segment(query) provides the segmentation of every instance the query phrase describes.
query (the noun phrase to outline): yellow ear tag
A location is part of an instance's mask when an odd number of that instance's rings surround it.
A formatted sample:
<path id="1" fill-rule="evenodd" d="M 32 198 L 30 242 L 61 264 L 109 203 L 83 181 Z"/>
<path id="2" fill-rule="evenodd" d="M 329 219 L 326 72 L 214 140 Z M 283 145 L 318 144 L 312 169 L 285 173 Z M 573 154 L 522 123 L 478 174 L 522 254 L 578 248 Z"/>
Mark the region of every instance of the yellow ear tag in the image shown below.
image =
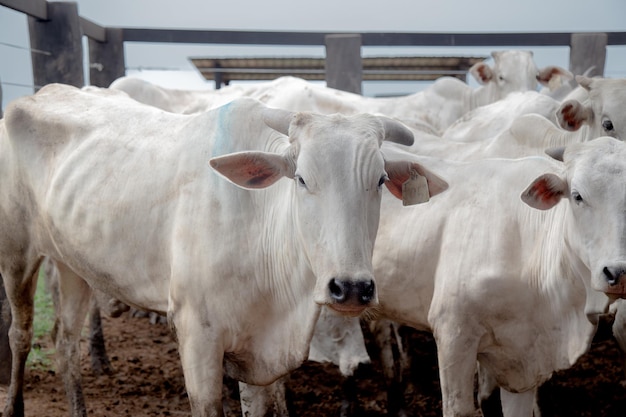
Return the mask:
<path id="1" fill-rule="evenodd" d="M 429 201 L 429 193 L 427 181 L 425 177 L 418 174 L 415 170 L 411 170 L 409 179 L 402 184 L 402 194 L 403 206 L 415 205 Z"/>

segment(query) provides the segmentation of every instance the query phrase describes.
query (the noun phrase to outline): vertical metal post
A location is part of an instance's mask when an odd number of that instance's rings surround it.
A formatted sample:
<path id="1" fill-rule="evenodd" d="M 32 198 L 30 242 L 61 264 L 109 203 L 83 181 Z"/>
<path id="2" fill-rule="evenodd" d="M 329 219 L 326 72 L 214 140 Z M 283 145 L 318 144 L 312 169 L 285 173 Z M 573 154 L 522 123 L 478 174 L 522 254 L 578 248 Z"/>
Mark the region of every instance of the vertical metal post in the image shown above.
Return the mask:
<path id="1" fill-rule="evenodd" d="M 82 39 L 82 32 L 78 12 L 78 8 L 76 2 L 47 2 L 47 9 L 48 20 L 44 21 L 33 17 L 28 18 L 31 48 L 47 52 L 44 54 L 31 52 L 34 84 L 38 86 L 43 86 L 50 83 L 62 83 L 82 87 L 84 83 Z"/>
<path id="2" fill-rule="evenodd" d="M 90 67 L 89 70 L 89 84 L 101 87 L 108 87 L 115 80 L 125 75 L 125 62 L 123 36 L 122 29 L 112 28 L 106 28 L 106 42 L 102 42 L 89 38 L 88 42 Z"/>
<path id="3" fill-rule="evenodd" d="M 338 89 L 358 94 L 362 94 L 362 85 L 363 73 L 361 51 L 361 35 L 357 34 L 334 34 L 325 36 L 326 53 L 325 68 L 327 86 Z"/>
<path id="4" fill-rule="evenodd" d="M 571 35 L 570 48 L 570 71 L 577 75 L 581 75 L 590 68 L 594 67 L 588 76 L 603 76 L 606 58 L 607 33 L 576 33 Z"/>
<path id="5" fill-rule="evenodd" d="M 223 75 L 221 71 L 220 72 L 221 66 L 217 61 L 213 67 L 217 70 L 213 72 L 214 76 L 215 89 L 221 89 L 223 82 Z"/>

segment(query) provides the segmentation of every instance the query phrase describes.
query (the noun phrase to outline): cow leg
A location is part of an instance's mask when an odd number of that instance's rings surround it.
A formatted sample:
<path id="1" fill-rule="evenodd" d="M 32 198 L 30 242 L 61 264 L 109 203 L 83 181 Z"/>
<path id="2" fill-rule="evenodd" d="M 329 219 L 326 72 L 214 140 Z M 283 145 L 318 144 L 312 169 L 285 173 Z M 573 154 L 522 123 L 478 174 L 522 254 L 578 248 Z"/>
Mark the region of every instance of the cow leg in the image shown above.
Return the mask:
<path id="1" fill-rule="evenodd" d="M 409 356 L 405 349 L 397 324 L 388 320 L 383 319 L 370 322 L 369 327 L 379 351 L 379 355 L 383 372 L 387 386 L 387 415 L 393 416 L 403 417 L 407 415 L 404 394 L 406 390 L 406 385 L 403 379 L 404 372 L 410 365 Z"/>
<path id="2" fill-rule="evenodd" d="M 92 291 L 88 284 L 80 277 L 63 264 L 57 263 L 59 274 L 59 324 L 55 341 L 56 347 L 57 368 L 62 377 L 72 417 L 86 417 L 86 410 L 82 388 L 80 358 L 81 360 L 80 344 L 81 332 L 85 323 L 86 316 L 92 301 Z"/>
<path id="3" fill-rule="evenodd" d="M 357 377 L 353 374 L 351 375 L 343 376 L 342 386 L 343 398 L 341 404 L 339 415 L 341 417 L 351 417 L 359 415 L 359 405 L 357 399 Z"/>
<path id="4" fill-rule="evenodd" d="M 27 264 L 13 264 L 9 267 L 3 267 L 2 276 L 8 301 L 10 306 L 12 319 L 8 334 L 12 360 L 10 382 L 7 394 L 7 400 L 2 417 L 24 417 L 24 401 L 23 394 L 25 363 L 31 348 L 32 338 L 32 328 L 34 313 L 34 296 L 36 288 L 38 269 L 40 261 L 35 261 Z"/>
<path id="5" fill-rule="evenodd" d="M 502 417 L 502 405 L 496 380 L 492 376 L 489 372 L 478 363 L 477 364 L 477 396 L 478 404 L 482 412 L 485 417 L 495 416 Z"/>
<path id="6" fill-rule="evenodd" d="M 86 411 L 83 397 L 80 370 L 80 352 L 79 348 L 80 336 L 86 313 L 83 311 L 86 301 L 91 299 L 90 305 L 94 304 L 90 289 L 84 281 L 65 266 L 57 263 L 46 257 L 42 263 L 41 270 L 53 302 L 55 313 L 55 323 L 52 331 L 52 335 L 56 348 L 57 369 L 63 380 L 67 399 L 70 405 L 71 416 L 81 416 L 86 415 Z M 65 274 L 61 278 L 61 271 Z"/>
<path id="7" fill-rule="evenodd" d="M 91 302 L 89 310 L 89 352 L 91 363 L 91 368 L 96 375 L 108 374 L 112 374 L 112 368 L 106 350 L 99 305 L 94 297 Z"/>
<path id="8" fill-rule="evenodd" d="M 539 412 L 538 407 L 536 407 L 536 390 L 532 390 L 521 393 L 513 393 L 501 388 L 500 391 L 502 406 L 503 417 L 540 417 L 540 414 L 535 414 L 535 412 Z"/>
<path id="9" fill-rule="evenodd" d="M 622 372 L 624 373 L 625 379 L 620 382 L 622 386 L 626 387 L 626 302 L 621 299 L 614 301 L 615 314 L 612 326 L 612 333 L 621 351 L 622 357 Z"/>
<path id="10" fill-rule="evenodd" d="M 96 375 L 100 375 L 104 373 L 110 374 L 112 370 L 105 348 L 99 305 L 99 300 L 94 296 L 91 301 L 89 311 L 89 351 L 92 369 Z M 59 289 L 59 274 L 55 263 L 51 259 L 46 257 L 42 263 L 40 268 L 46 284 L 46 287 L 51 296 L 55 310 L 55 323 L 52 332 L 52 339 L 57 341 L 57 334 L 60 318 L 60 311 L 61 307 Z M 98 295 L 108 301 L 109 297 L 97 291 Z"/>
<path id="11" fill-rule="evenodd" d="M 2 278 L 0 278 L 0 385 L 6 385 L 10 383 L 11 367 L 11 351 L 8 336 L 11 320 L 9 303 L 7 299 Z"/>
<path id="12" fill-rule="evenodd" d="M 287 404 L 285 384 L 286 377 L 284 377 L 267 386 L 255 386 L 239 382 L 240 395 L 242 415 L 248 417 L 289 417 L 289 413 Z"/>
<path id="13" fill-rule="evenodd" d="M 42 262 L 40 268 L 40 276 L 42 276 L 44 280 L 46 289 L 50 295 L 55 312 L 55 321 L 51 333 L 52 340 L 56 342 L 57 333 L 59 324 L 60 316 L 59 284 L 59 274 L 54 261 L 48 257 L 45 257 Z"/>
<path id="14" fill-rule="evenodd" d="M 477 353 L 479 338 L 472 336 L 472 329 L 463 329 L 461 334 L 456 325 L 452 322 L 450 326 L 442 325 L 435 327 L 434 335 L 436 340 L 442 398 L 443 417 L 473 417 L 483 415 L 480 411 L 476 409 L 474 401 L 474 381 L 476 369 Z"/>
<path id="15" fill-rule="evenodd" d="M 222 397 L 223 393 L 223 380 L 224 370 L 223 366 L 224 350 L 220 336 L 220 330 L 208 323 L 203 323 L 192 306 L 188 302 L 180 311 L 168 311 L 168 320 L 177 337 L 180 357 L 192 416 L 197 417 L 224 417 Z"/>

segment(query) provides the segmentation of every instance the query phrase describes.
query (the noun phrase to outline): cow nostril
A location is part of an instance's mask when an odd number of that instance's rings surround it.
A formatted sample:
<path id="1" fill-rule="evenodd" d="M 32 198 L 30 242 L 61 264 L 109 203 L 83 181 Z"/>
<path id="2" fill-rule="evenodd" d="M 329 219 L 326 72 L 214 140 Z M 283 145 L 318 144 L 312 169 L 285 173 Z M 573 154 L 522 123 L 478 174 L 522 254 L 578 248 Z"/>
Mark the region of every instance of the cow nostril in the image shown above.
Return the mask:
<path id="1" fill-rule="evenodd" d="M 331 297 L 335 300 L 339 302 L 345 301 L 346 297 L 346 292 L 343 283 L 333 278 L 328 285 Z"/>
<path id="2" fill-rule="evenodd" d="M 366 304 L 372 301 L 374 297 L 375 293 L 375 285 L 373 280 L 369 280 L 371 281 L 359 284 L 359 300 L 362 304 Z"/>
<path id="3" fill-rule="evenodd" d="M 604 267 L 603 270 L 603 272 L 609 285 L 615 285 L 617 282 L 617 277 L 612 273 L 608 267 Z"/>

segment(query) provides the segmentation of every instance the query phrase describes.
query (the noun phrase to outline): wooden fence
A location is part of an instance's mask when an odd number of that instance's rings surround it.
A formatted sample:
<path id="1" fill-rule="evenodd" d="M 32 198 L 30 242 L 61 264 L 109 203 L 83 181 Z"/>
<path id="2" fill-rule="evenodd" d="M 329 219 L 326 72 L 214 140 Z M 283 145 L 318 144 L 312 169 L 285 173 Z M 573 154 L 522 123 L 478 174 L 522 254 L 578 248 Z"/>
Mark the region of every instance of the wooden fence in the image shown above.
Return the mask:
<path id="1" fill-rule="evenodd" d="M 480 46 L 503 47 L 563 46 L 570 47 L 569 69 L 576 74 L 581 74 L 591 66 L 595 66 L 594 75 L 603 75 L 606 56 L 606 45 L 626 45 L 626 32 L 582 33 L 396 33 L 375 32 L 353 33 L 258 31 L 235 31 L 152 29 L 113 27 L 104 27 L 79 16 L 77 4 L 73 2 L 48 2 L 44 0 L 0 0 L 0 5 L 22 12 L 29 16 L 28 20 L 31 48 L 49 51 L 50 55 L 32 53 L 33 76 L 35 85 L 44 85 L 51 82 L 63 82 L 78 86 L 84 85 L 82 50 L 81 41 L 83 35 L 88 38 L 90 84 L 100 86 L 107 86 L 115 79 L 125 74 L 124 43 L 129 42 L 259 45 L 309 45 L 326 46 L 326 80 L 328 85 L 350 91 L 360 92 L 362 76 L 361 46 L 405 46 L 474 47 Z"/>

